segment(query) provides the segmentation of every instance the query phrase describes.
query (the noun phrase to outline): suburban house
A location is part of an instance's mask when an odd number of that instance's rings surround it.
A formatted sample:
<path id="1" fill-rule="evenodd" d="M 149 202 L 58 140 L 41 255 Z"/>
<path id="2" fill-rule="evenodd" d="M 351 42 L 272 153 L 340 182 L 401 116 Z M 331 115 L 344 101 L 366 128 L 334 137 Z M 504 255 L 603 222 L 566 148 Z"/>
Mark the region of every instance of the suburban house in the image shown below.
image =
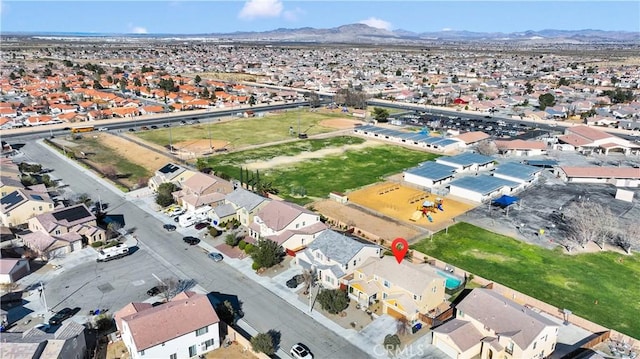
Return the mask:
<path id="1" fill-rule="evenodd" d="M 24 186 L 20 180 L 20 171 L 17 165 L 10 160 L 3 157 L 0 161 L 0 166 L 2 170 L 0 174 L 0 197 L 3 197 L 12 192 L 19 189 L 24 189 Z"/>
<path id="2" fill-rule="evenodd" d="M 594 153 L 598 153 L 606 155 L 613 152 L 627 155 L 640 154 L 640 146 L 628 140 L 615 136 L 609 134 L 601 130 L 583 125 L 579 126 L 567 127 L 563 136 L 558 137 L 559 143 L 572 146 L 577 151 L 585 154 Z"/>
<path id="3" fill-rule="evenodd" d="M 90 212 L 84 204 L 78 204 L 73 206 L 58 209 L 30 218 L 28 221 L 29 230 L 33 232 L 42 232 L 54 236 L 59 236 L 68 233 L 76 233 L 83 237 L 84 244 L 89 244 L 99 241 L 103 242 L 106 241 L 106 231 L 97 225 L 97 219 L 94 214 Z"/>
<path id="4" fill-rule="evenodd" d="M 494 141 L 498 150 L 498 153 L 502 155 L 523 156 L 534 156 L 545 155 L 547 152 L 547 144 L 542 141 L 527 141 L 519 139 L 513 140 L 496 140 Z"/>
<path id="5" fill-rule="evenodd" d="M 494 160 L 492 157 L 474 153 L 463 153 L 455 156 L 444 156 L 436 159 L 437 163 L 455 168 L 457 172 L 465 173 L 468 172 L 477 172 L 493 168 Z"/>
<path id="6" fill-rule="evenodd" d="M 225 203 L 225 195 L 233 191 L 233 185 L 229 182 L 218 177 L 198 172 L 192 175 L 181 184 L 181 189 L 173 194 L 175 201 L 188 211 L 193 211 L 203 206 L 208 206 L 215 207 Z"/>
<path id="7" fill-rule="evenodd" d="M 456 173 L 456 167 L 451 166 L 431 161 L 429 161 L 410 169 L 404 172 L 404 180 L 407 182 L 426 189 L 445 184 L 453 180 Z"/>
<path id="8" fill-rule="evenodd" d="M 356 301 L 363 306 L 368 307 L 377 302 L 381 303 L 382 312 L 396 318 L 405 318 L 413 324 L 419 320 L 421 314 L 425 315 L 436 311 L 445 301 L 445 291 L 446 279 L 438 274 L 436 269 L 426 264 L 416 264 L 406 259 L 399 264 L 393 256 L 385 256 L 381 258 L 370 258 L 353 272 L 352 277 L 347 280 L 349 297 Z"/>
<path id="9" fill-rule="evenodd" d="M 380 259 L 381 253 L 381 248 L 376 245 L 356 239 L 328 229 L 324 231 L 303 251 L 298 253 L 295 260 L 297 264 L 305 269 L 316 273 L 318 282 L 322 284 L 325 288 L 339 288 L 341 279 L 345 276 L 352 273 L 356 269 L 361 266 L 370 258 Z"/>
<path id="10" fill-rule="evenodd" d="M 175 296 L 171 301 L 154 307 L 149 304 L 141 303 L 132 303 L 115 313 L 114 317 L 124 343 L 133 359 L 156 358 L 190 358 L 201 355 L 218 348 L 220 344 L 220 337 L 219 318 L 209 297 L 205 295 L 192 292 L 182 292 Z"/>
<path id="11" fill-rule="evenodd" d="M 237 188 L 226 196 L 225 200 L 226 204 L 232 205 L 235 210 L 237 220 L 244 226 L 247 226 L 254 221 L 254 215 L 262 208 L 272 201 L 245 189 L 241 188 Z M 212 224 L 221 219 L 215 212 L 215 207 L 214 209 L 214 213 L 210 213 L 210 218 L 212 218 Z"/>
<path id="12" fill-rule="evenodd" d="M 155 192 L 160 184 L 167 183 L 171 182 L 175 184 L 179 187 L 182 187 L 182 185 L 186 180 L 192 176 L 198 172 L 196 172 L 188 169 L 179 165 L 169 163 L 164 166 L 155 172 L 155 175 L 149 179 L 148 184 L 149 188 Z"/>
<path id="13" fill-rule="evenodd" d="M 14 283 L 21 278 L 29 274 L 30 270 L 29 260 L 25 259 L 15 258 L 0 258 L 0 284 L 7 284 Z"/>
<path id="14" fill-rule="evenodd" d="M 54 205 L 53 201 L 46 191 L 37 191 L 26 189 L 18 189 L 4 196 L 0 200 L 0 219 L 3 225 L 11 227 L 26 223 L 28 219 L 43 213 L 51 211 Z"/>
<path id="15" fill-rule="evenodd" d="M 562 166 L 554 169 L 554 174 L 565 182 L 578 183 L 606 183 L 611 184 L 617 187 L 640 187 L 640 168 L 626 167 L 576 167 Z"/>
<path id="16" fill-rule="evenodd" d="M 47 326 L 39 325 L 29 329 L 24 332 L 8 332 L 2 333 L 2 344 L 0 347 L 0 358 L 7 359 L 32 358 L 52 358 L 56 359 L 77 358 L 86 358 L 87 346 L 84 326 L 72 320 L 66 320 L 54 331 Z"/>
<path id="17" fill-rule="evenodd" d="M 555 349 L 558 333 L 558 325 L 537 312 L 516 303 L 496 292 L 486 288 L 475 288 L 455 306 L 455 318 L 433 329 L 433 345 L 454 359 L 479 358 L 483 359 L 496 358 L 547 358 Z"/>
<path id="18" fill-rule="evenodd" d="M 326 225 L 320 221 L 320 216 L 316 213 L 296 204 L 283 201 L 275 201 L 270 202 L 257 212 L 253 218 L 253 222 L 249 226 L 250 236 L 256 239 L 261 238 L 267 238 L 274 241 L 279 244 L 288 251 L 295 252 L 303 248 L 313 241 L 321 233 L 327 229 Z"/>

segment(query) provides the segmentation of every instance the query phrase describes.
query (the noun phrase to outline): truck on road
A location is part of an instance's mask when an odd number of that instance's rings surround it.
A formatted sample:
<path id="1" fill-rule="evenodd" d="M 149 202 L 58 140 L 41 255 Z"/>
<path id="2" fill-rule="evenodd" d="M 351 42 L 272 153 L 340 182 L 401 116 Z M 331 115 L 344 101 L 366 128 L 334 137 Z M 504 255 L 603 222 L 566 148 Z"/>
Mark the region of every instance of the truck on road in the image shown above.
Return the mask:
<path id="1" fill-rule="evenodd" d="M 129 249 L 127 245 L 121 243 L 115 246 L 108 248 L 103 249 L 98 252 L 98 258 L 95 260 L 98 262 L 104 262 L 124 257 L 129 254 Z"/>

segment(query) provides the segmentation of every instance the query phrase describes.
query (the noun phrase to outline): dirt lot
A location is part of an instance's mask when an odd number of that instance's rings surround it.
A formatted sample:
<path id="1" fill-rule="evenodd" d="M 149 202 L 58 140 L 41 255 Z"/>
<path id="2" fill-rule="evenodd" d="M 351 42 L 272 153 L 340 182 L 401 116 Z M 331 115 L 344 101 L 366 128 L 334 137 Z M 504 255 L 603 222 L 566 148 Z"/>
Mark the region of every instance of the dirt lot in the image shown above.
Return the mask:
<path id="1" fill-rule="evenodd" d="M 329 127 L 339 129 L 353 129 L 356 125 L 360 125 L 364 124 L 362 121 L 354 119 L 342 118 L 337 119 L 329 119 L 321 121 L 320 124 L 325 127 Z"/>
<path id="2" fill-rule="evenodd" d="M 156 152 L 133 143 L 121 137 L 105 133 L 98 134 L 101 143 L 111 149 L 119 155 L 129 160 L 130 161 L 146 168 L 152 173 L 173 160 L 170 157 L 162 155 Z"/>

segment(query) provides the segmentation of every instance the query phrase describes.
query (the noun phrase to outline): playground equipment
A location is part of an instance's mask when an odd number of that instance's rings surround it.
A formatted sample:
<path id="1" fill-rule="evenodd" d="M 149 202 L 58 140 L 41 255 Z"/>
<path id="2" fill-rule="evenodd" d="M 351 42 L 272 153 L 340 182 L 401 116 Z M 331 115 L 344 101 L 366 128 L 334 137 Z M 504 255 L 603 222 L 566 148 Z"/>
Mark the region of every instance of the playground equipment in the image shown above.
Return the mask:
<path id="1" fill-rule="evenodd" d="M 391 185 L 385 186 L 380 188 L 378 191 L 378 195 L 382 195 L 399 189 L 400 188 L 399 185 L 393 184 Z"/>
<path id="2" fill-rule="evenodd" d="M 437 211 L 444 211 L 443 206 L 443 200 L 437 197 L 435 202 L 428 201 L 424 201 L 421 206 L 418 206 L 415 211 L 410 220 L 414 222 L 418 220 L 423 216 L 429 220 L 429 222 L 433 222 L 433 218 L 430 213 L 437 213 Z"/>
<path id="3" fill-rule="evenodd" d="M 428 198 L 428 194 L 422 193 L 420 193 L 409 198 L 408 201 L 409 204 L 412 204 L 420 202 Z"/>

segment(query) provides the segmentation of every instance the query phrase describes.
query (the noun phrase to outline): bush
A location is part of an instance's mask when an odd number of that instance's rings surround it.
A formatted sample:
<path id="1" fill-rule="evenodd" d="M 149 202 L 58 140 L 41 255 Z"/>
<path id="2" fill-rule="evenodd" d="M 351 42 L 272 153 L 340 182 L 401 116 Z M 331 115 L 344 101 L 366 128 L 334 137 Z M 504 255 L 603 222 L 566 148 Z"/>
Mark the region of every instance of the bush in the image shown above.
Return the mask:
<path id="1" fill-rule="evenodd" d="M 91 244 L 91 247 L 96 248 L 98 248 L 104 245 L 104 242 L 100 241 L 96 241 Z"/>
<path id="2" fill-rule="evenodd" d="M 113 247 L 119 244 L 119 241 L 115 240 L 110 241 L 108 244 L 107 243 L 104 247 L 104 248 L 108 248 Z"/>
<path id="3" fill-rule="evenodd" d="M 211 237 L 215 237 L 219 235 L 220 235 L 220 231 L 218 230 L 214 227 L 209 227 L 209 234 Z"/>
<path id="4" fill-rule="evenodd" d="M 246 243 L 245 247 L 244 248 L 244 252 L 247 254 L 251 254 L 255 248 L 255 246 L 254 245 L 250 243 Z"/>
<path id="5" fill-rule="evenodd" d="M 269 268 L 281 262 L 285 254 L 283 248 L 277 242 L 267 239 L 258 239 L 257 244 L 251 251 L 252 259 L 260 265 L 260 267 Z"/>
<path id="6" fill-rule="evenodd" d="M 266 333 L 259 333 L 251 339 L 251 344 L 254 351 L 259 353 L 263 353 L 270 356 L 274 354 L 275 350 L 272 337 Z"/>
<path id="7" fill-rule="evenodd" d="M 238 247 L 240 250 L 244 250 L 247 243 L 243 240 L 240 240 L 238 244 Z"/>
<path id="8" fill-rule="evenodd" d="M 394 334 L 394 335 L 389 334 L 385 336 L 384 341 L 383 343 L 385 348 L 389 351 L 395 351 L 401 344 L 399 336 Z"/>
<path id="9" fill-rule="evenodd" d="M 349 303 L 349 299 L 346 291 L 344 291 L 337 289 L 333 289 L 331 290 L 322 290 L 317 296 L 317 301 L 321 304 L 322 308 L 331 314 L 336 314 L 341 312 L 347 308 Z"/>
<path id="10" fill-rule="evenodd" d="M 252 265 L 252 269 L 258 271 L 256 270 L 260 269 L 260 265 L 258 263 L 254 262 Z"/>
<path id="11" fill-rule="evenodd" d="M 230 233 L 226 235 L 225 239 L 225 243 L 230 246 L 234 247 L 238 245 L 239 241 L 239 239 L 236 235 L 235 233 Z"/>
<path id="12" fill-rule="evenodd" d="M 105 315 L 99 315 L 96 320 L 96 328 L 100 331 L 106 331 L 112 328 L 114 324 L 114 322 L 111 316 Z"/>

